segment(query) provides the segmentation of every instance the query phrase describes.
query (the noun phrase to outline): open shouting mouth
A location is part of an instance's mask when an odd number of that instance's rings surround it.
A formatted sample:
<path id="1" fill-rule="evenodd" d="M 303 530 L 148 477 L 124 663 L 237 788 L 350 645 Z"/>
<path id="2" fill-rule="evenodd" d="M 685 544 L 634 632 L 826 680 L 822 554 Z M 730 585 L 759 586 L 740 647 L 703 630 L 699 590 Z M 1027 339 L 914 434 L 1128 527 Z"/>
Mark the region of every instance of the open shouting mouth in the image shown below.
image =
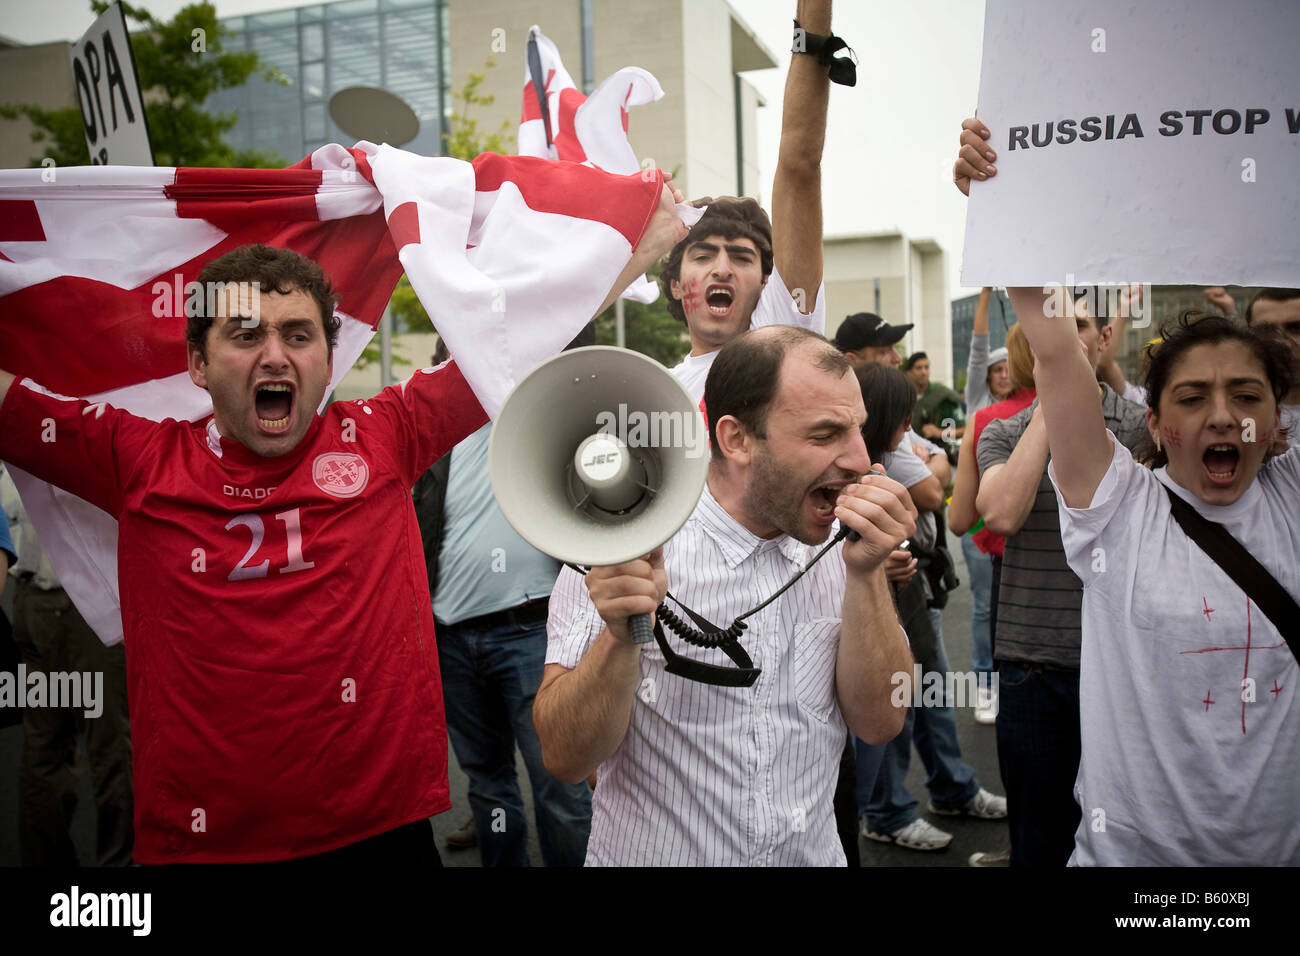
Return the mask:
<path id="1" fill-rule="evenodd" d="M 814 487 L 808 496 L 811 503 L 815 519 L 821 524 L 830 525 L 834 520 L 834 510 L 838 499 L 847 485 L 852 483 L 852 479 L 843 479 L 836 481 L 828 482 Z"/>
<path id="2" fill-rule="evenodd" d="M 1231 484 L 1237 475 L 1240 459 L 1240 450 L 1234 445 L 1227 443 L 1218 443 L 1207 448 L 1203 455 L 1203 466 L 1209 482 L 1216 486 L 1226 486 Z"/>
<path id="3" fill-rule="evenodd" d="M 719 284 L 711 284 L 705 290 L 705 302 L 710 314 L 719 317 L 727 315 L 730 311 L 734 300 L 734 292 L 730 287 Z"/>
<path id="4" fill-rule="evenodd" d="M 254 407 L 260 428 L 264 431 L 277 433 L 288 429 L 293 416 L 295 393 L 292 383 L 284 381 L 261 382 L 255 389 L 254 398 Z"/>

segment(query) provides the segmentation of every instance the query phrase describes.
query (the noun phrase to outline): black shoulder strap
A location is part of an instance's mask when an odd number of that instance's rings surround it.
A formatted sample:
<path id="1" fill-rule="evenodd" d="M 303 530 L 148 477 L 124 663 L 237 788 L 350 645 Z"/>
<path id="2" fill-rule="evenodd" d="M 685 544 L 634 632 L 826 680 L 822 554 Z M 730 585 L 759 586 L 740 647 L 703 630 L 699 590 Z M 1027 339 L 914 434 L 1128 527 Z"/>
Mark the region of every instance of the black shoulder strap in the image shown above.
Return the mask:
<path id="1" fill-rule="evenodd" d="M 734 637 L 725 640 L 717 646 L 738 666 L 732 669 L 697 661 L 678 655 L 669 646 L 658 617 L 656 617 L 653 634 L 666 660 L 666 672 L 698 682 L 719 686 L 748 687 L 753 685 L 761 673 L 761 669 L 754 667 L 752 659 Z M 685 606 L 680 606 L 700 627 L 707 627 L 708 631 L 715 632 L 719 629 Z"/>
<path id="2" fill-rule="evenodd" d="M 1171 489 L 1166 486 L 1173 515 L 1183 530 L 1247 595 L 1261 609 L 1283 636 L 1296 660 L 1300 663 L 1300 607 L 1277 581 L 1224 526 L 1205 518 Z"/>

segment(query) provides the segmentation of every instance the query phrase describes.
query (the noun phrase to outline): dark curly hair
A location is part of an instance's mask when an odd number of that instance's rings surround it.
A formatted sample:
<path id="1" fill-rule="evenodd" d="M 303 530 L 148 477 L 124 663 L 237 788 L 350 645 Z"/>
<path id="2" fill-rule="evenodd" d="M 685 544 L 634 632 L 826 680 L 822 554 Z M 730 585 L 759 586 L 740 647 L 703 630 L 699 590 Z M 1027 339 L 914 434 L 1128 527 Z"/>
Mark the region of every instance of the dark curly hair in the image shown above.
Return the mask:
<path id="1" fill-rule="evenodd" d="M 683 240 L 675 245 L 664 262 L 659 278 L 670 314 L 685 325 L 686 319 L 681 301 L 673 296 L 671 290 L 672 282 L 680 280 L 681 265 L 685 252 L 690 246 L 711 236 L 720 236 L 727 240 L 746 238 L 753 241 L 759 253 L 764 282 L 773 270 L 772 229 L 769 217 L 756 200 L 749 198 L 723 197 L 716 199 L 706 197 L 692 201 L 693 206 L 708 206 L 707 210 Z"/>
<path id="2" fill-rule="evenodd" d="M 1247 348 L 1262 367 L 1276 401 L 1280 404 L 1300 379 L 1294 354 L 1287 340 L 1276 330 L 1269 327 L 1252 327 L 1222 316 L 1190 310 L 1182 313 L 1178 320 L 1164 326 L 1158 339 L 1149 344 L 1144 351 L 1149 365 L 1145 378 L 1148 407 L 1159 417 L 1163 391 L 1168 385 L 1177 366 L 1189 350 L 1201 345 L 1212 345 L 1224 342 L 1239 342 Z M 1157 451 L 1153 443 L 1138 453 L 1139 460 L 1153 468 L 1168 464 L 1167 453 L 1162 449 Z"/>
<path id="3" fill-rule="evenodd" d="M 196 280 L 205 290 L 210 288 L 209 283 L 256 283 L 260 293 L 275 292 L 286 295 L 299 290 L 311 297 L 319 308 L 330 354 L 337 344 L 341 321 L 333 312 L 337 300 L 328 277 L 316 262 L 292 250 L 258 244 L 241 246 L 205 264 Z M 186 339 L 189 346 L 197 350 L 206 362 L 206 338 L 214 319 L 220 317 L 220 307 L 215 315 L 209 315 L 209 296 L 205 295 L 198 313 L 187 317 Z"/>

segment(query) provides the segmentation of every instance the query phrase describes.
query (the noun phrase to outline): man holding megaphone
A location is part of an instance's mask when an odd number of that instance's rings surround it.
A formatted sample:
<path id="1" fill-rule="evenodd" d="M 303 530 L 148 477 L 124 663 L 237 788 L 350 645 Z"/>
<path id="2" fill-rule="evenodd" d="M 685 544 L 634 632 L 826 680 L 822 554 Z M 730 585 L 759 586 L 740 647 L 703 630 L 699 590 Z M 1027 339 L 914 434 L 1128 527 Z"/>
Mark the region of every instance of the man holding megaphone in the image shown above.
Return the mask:
<path id="1" fill-rule="evenodd" d="M 712 452 L 704 495 L 680 532 L 647 557 L 580 575 L 564 569 L 551 596 L 547 669 L 536 697 L 534 719 L 548 769 L 562 779 L 578 782 L 599 768 L 587 862 L 593 865 L 845 865 L 831 804 L 847 727 L 865 741 L 886 742 L 900 731 L 905 713 L 890 704 L 891 674 L 910 671 L 911 658 L 882 567 L 890 552 L 914 532 L 916 512 L 904 487 L 873 470 L 860 431 L 866 414 L 854 374 L 839 350 L 814 333 L 784 325 L 749 332 L 722 348 L 712 366 L 705 389 Z M 714 636 L 740 617 L 746 626 L 732 629 L 753 665 L 745 681 L 726 679 L 719 648 L 662 640 L 665 621 L 676 631 L 685 616 Z M 660 644 L 631 642 L 628 617 L 657 611 Z M 822 562 L 813 558 L 838 521 L 860 538 L 832 541 Z"/>

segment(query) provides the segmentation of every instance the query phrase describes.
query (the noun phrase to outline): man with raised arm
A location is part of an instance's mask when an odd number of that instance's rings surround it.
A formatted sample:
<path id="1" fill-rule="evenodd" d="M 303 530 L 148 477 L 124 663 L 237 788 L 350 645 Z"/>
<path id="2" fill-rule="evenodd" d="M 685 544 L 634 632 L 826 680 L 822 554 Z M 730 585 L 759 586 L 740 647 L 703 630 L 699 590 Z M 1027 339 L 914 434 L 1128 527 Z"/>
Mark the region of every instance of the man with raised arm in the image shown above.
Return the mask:
<path id="1" fill-rule="evenodd" d="M 697 402 L 702 396 L 708 371 L 719 349 L 746 330 L 774 324 L 794 325 L 822 333 L 825 328 L 822 237 L 821 165 L 829 97 L 829 75 L 847 62 L 837 59 L 832 69 L 816 55 L 820 40 L 831 35 L 831 0 L 799 0 L 790 67 L 785 88 L 778 164 L 772 188 L 772 220 L 754 199 L 730 197 L 696 199 L 695 205 L 708 205 L 706 212 L 669 255 L 659 276 L 670 312 L 687 326 L 692 351 L 672 370 Z"/>

